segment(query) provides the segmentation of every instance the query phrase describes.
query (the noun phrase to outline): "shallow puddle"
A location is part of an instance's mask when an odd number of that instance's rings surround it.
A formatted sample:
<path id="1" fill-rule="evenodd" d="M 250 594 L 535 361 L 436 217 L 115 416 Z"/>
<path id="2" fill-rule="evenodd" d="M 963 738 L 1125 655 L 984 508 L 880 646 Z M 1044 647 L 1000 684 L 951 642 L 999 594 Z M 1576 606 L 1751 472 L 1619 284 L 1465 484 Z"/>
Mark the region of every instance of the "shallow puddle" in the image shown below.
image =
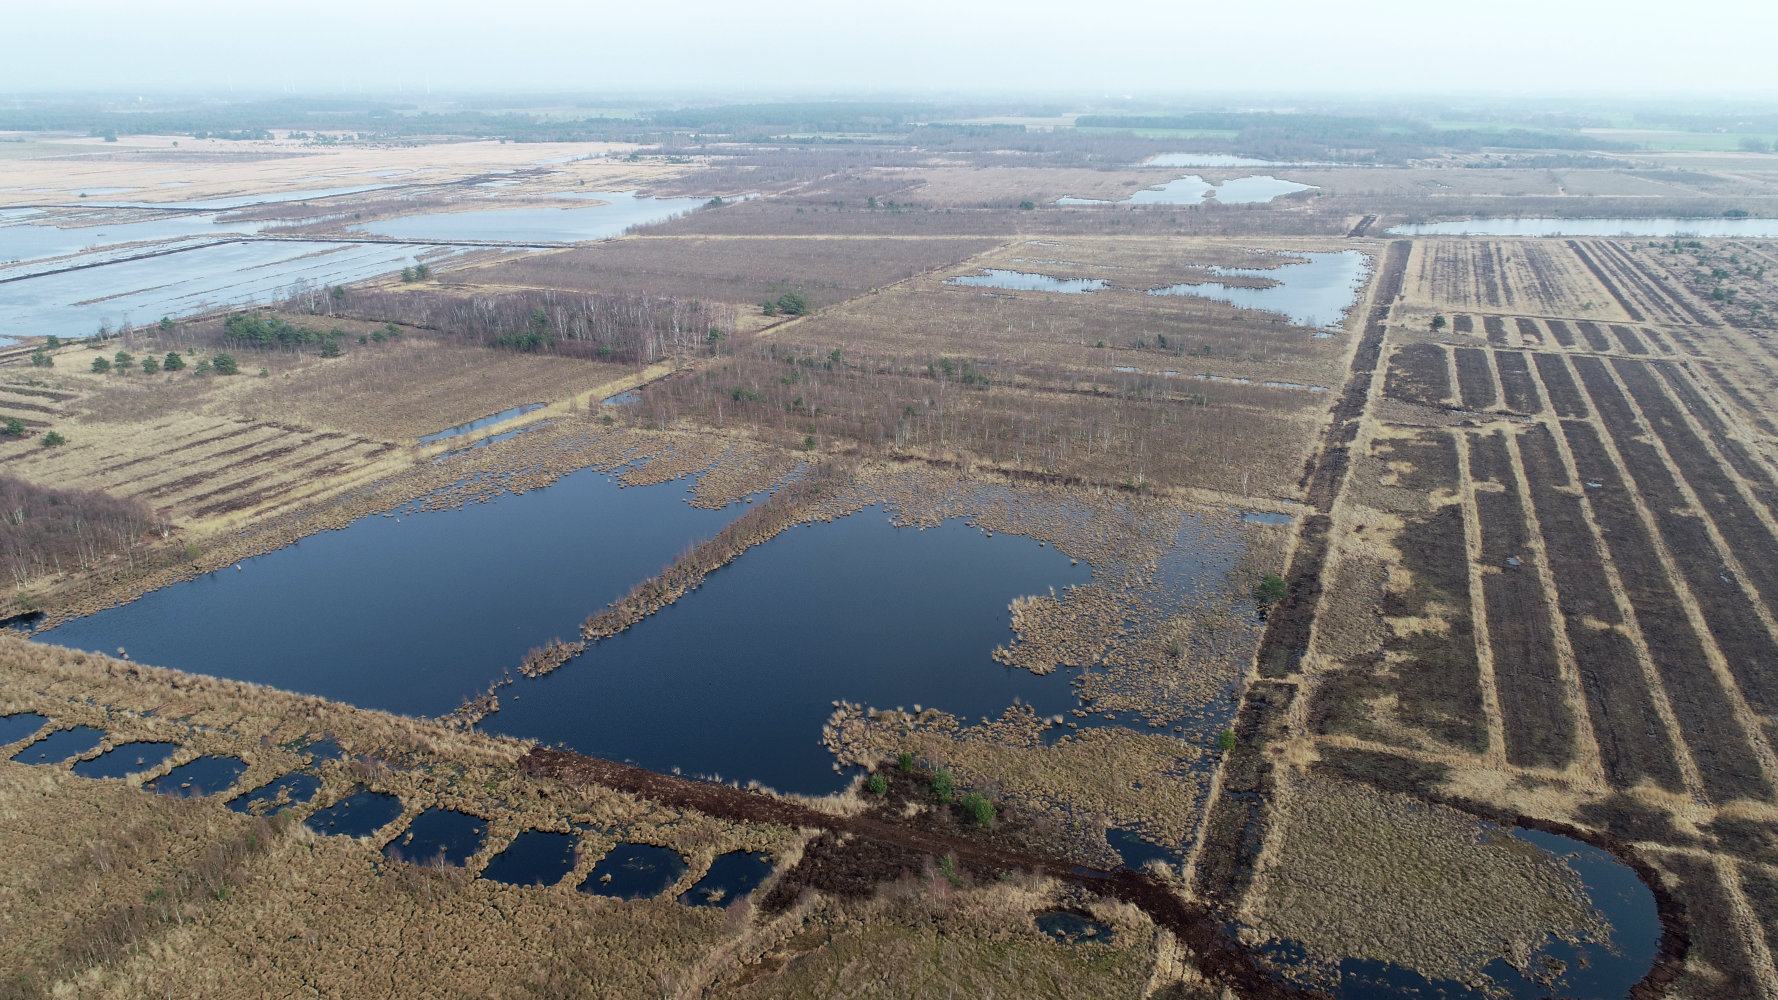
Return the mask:
<path id="1" fill-rule="evenodd" d="M 1158 861 L 1169 866 L 1178 866 L 1185 860 L 1183 851 L 1165 847 L 1146 838 L 1138 830 L 1111 826 L 1105 833 L 1109 844 L 1122 858 L 1124 867 L 1134 870 L 1145 869 L 1151 861 Z"/>
<path id="2" fill-rule="evenodd" d="M 73 757 L 83 755 L 97 747 L 105 737 L 105 731 L 87 726 L 76 726 L 69 729 L 59 730 L 15 753 L 10 759 L 16 762 L 30 764 L 58 763 Z"/>
<path id="3" fill-rule="evenodd" d="M 377 832 L 401 815 L 404 807 L 396 796 L 361 789 L 331 806 L 316 811 L 304 821 L 304 825 L 319 834 L 364 837 Z"/>
<path id="4" fill-rule="evenodd" d="M 247 768 L 246 762 L 236 757 L 202 756 L 194 760 L 175 768 L 166 775 L 146 782 L 143 787 L 148 791 L 183 797 L 209 796 L 225 792 L 230 789 Z"/>
<path id="5" fill-rule="evenodd" d="M 312 775 L 298 772 L 280 777 L 229 802 L 229 808 L 237 812 L 261 815 L 307 803 L 320 788 L 319 779 Z"/>
<path id="6" fill-rule="evenodd" d="M 684 858 L 673 850 L 649 844 L 620 843 L 598 861 L 580 887 L 581 891 L 591 894 L 626 899 L 643 899 L 657 896 L 678 881 L 687 868 Z"/>
<path id="7" fill-rule="evenodd" d="M 688 890 L 679 897 L 679 901 L 688 905 L 720 907 L 749 894 L 774 871 L 770 855 L 764 852 L 736 851 L 717 856 L 713 861 L 708 872 Z"/>
<path id="8" fill-rule="evenodd" d="M 578 838 L 568 834 L 527 829 L 518 835 L 506 849 L 492 858 L 479 877 L 502 883 L 517 886 L 555 885 L 576 865 Z"/>
<path id="9" fill-rule="evenodd" d="M 141 741 L 117 745 L 96 758 L 76 763 L 72 769 L 76 775 L 87 778 L 120 778 L 154 769 L 162 764 L 181 748 L 178 744 L 170 742 Z"/>
<path id="10" fill-rule="evenodd" d="M 1112 929 L 1106 925 L 1071 911 L 1055 910 L 1036 914 L 1035 923 L 1039 931 L 1056 942 L 1071 945 L 1085 942 L 1110 943 L 1114 936 Z"/>
<path id="11" fill-rule="evenodd" d="M 486 838 L 487 820 L 480 817 L 435 807 L 414 818 L 405 832 L 397 835 L 383 850 L 384 855 L 392 860 L 434 867 L 459 867 L 482 849 Z"/>

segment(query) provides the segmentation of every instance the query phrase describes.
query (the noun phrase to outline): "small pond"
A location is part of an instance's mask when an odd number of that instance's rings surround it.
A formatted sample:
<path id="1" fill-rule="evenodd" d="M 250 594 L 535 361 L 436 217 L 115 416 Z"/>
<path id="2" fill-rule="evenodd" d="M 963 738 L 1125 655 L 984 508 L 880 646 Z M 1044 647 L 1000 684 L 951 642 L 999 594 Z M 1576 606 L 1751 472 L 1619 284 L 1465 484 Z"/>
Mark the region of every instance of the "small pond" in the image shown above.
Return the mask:
<path id="1" fill-rule="evenodd" d="M 1171 866 L 1178 866 L 1184 862 L 1185 856 L 1183 850 L 1167 848 L 1147 838 L 1138 830 L 1111 826 L 1106 832 L 1107 841 L 1122 859 L 1124 867 L 1135 870 L 1145 869 L 1152 860 Z"/>
<path id="2" fill-rule="evenodd" d="M 580 889 L 586 893 L 623 899 L 643 899 L 655 897 L 677 882 L 685 873 L 687 866 L 683 857 L 671 849 L 647 844 L 619 843 L 594 865 Z"/>
<path id="3" fill-rule="evenodd" d="M 721 907 L 749 894 L 774 871 L 770 854 L 763 852 L 734 851 L 714 858 L 708 872 L 688 890 L 680 896 L 680 902 L 688 905 Z"/>
<path id="4" fill-rule="evenodd" d="M 10 759 L 15 762 L 30 764 L 45 764 L 58 763 L 73 757 L 83 755 L 94 749 L 103 741 L 105 734 L 103 730 L 82 725 L 54 732 L 16 752 Z"/>
<path id="5" fill-rule="evenodd" d="M 175 768 L 166 775 L 146 782 L 143 786 L 148 791 L 181 797 L 196 797 L 213 795 L 228 791 L 247 769 L 246 762 L 236 757 L 200 756 L 194 760 Z"/>
<path id="6" fill-rule="evenodd" d="M 509 885 L 522 886 L 554 885 L 572 870 L 576 863 L 578 839 L 570 834 L 527 829 L 518 835 L 502 852 L 492 858 L 482 872 L 480 877 Z"/>
<path id="7" fill-rule="evenodd" d="M 1695 238 L 1718 237 L 1765 238 L 1778 237 L 1778 219 L 1762 218 L 1645 218 L 1589 219 L 1493 218 L 1403 225 L 1391 228 L 1388 233 L 1402 235 L 1476 235 L 1518 237 L 1636 237 Z"/>
<path id="8" fill-rule="evenodd" d="M 392 860 L 421 865 L 459 867 L 482 849 L 486 836 L 487 820 L 480 817 L 435 807 L 414 818 L 405 832 L 399 834 L 384 847 L 383 854 Z"/>
<path id="9" fill-rule="evenodd" d="M 1277 284 L 1259 288 L 1230 285 L 1215 282 L 1185 283 L 1149 290 L 1150 295 L 1183 295 L 1224 301 L 1240 308 L 1284 314 L 1297 326 L 1326 327 L 1339 324 L 1366 282 L 1370 270 L 1367 256 L 1356 250 L 1328 252 L 1293 252 L 1289 256 L 1307 259 L 1302 263 L 1286 263 L 1273 268 L 1204 268 L 1216 276 L 1267 279 Z"/>
<path id="10" fill-rule="evenodd" d="M 365 837 L 377 832 L 399 817 L 403 811 L 402 803 L 397 796 L 366 790 L 360 790 L 330 806 L 316 811 L 304 821 L 304 825 L 319 834 Z"/>
<path id="11" fill-rule="evenodd" d="M 1058 943 L 1071 945 L 1085 942 L 1110 943 L 1114 935 L 1109 926 L 1072 911 L 1062 910 L 1041 912 L 1034 917 L 1038 931 Z"/>
<path id="12" fill-rule="evenodd" d="M 601 400 L 602 405 L 614 405 L 618 406 L 633 405 L 641 402 L 642 396 L 639 389 L 629 389 Z"/>
<path id="13" fill-rule="evenodd" d="M 500 424 L 543 408 L 545 403 L 527 403 L 424 436 L 418 439 L 420 445 L 467 434 Z"/>
<path id="14" fill-rule="evenodd" d="M 300 772 L 286 775 L 238 797 L 228 803 L 231 809 L 238 812 L 253 814 L 262 814 L 304 804 L 314 797 L 320 786 L 319 779 L 312 775 Z"/>
<path id="15" fill-rule="evenodd" d="M 45 717 L 35 713 L 26 712 L 0 717 L 0 746 L 10 744 L 37 733 L 49 720 Z"/>
<path id="16" fill-rule="evenodd" d="M 123 778 L 130 774 L 145 772 L 158 767 L 180 749 L 177 743 L 152 741 L 141 741 L 117 745 L 94 759 L 77 762 L 72 769 L 76 775 L 87 778 Z"/>
<path id="17" fill-rule="evenodd" d="M 1002 269 L 982 268 L 980 274 L 951 277 L 944 282 L 949 285 L 980 287 L 1027 291 L 1042 291 L 1069 294 L 1078 294 L 1105 289 L 1109 285 L 1102 279 L 1072 278 L 1062 278 Z"/>

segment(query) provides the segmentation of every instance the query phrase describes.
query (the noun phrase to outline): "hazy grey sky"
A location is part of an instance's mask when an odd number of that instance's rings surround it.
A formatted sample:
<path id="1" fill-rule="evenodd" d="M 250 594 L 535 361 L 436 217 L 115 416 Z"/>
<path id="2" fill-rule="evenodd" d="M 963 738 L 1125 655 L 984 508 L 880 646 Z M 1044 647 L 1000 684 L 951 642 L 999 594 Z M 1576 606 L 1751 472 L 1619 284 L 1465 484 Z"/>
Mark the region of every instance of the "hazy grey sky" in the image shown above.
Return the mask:
<path id="1" fill-rule="evenodd" d="M 57 89 L 426 90 L 702 91 L 727 93 L 992 91 L 1157 96 L 1208 90 L 1429 95 L 1472 93 L 1527 95 L 1778 94 L 1778 3 L 1773 0 L 1617 0 L 1407 0 L 1234 2 L 914 0 L 868 5 L 813 0 L 743 3 L 702 0 L 608 3 L 559 0 L 299 0 L 0 0 L 5 57 L 0 60 L 0 92 Z"/>

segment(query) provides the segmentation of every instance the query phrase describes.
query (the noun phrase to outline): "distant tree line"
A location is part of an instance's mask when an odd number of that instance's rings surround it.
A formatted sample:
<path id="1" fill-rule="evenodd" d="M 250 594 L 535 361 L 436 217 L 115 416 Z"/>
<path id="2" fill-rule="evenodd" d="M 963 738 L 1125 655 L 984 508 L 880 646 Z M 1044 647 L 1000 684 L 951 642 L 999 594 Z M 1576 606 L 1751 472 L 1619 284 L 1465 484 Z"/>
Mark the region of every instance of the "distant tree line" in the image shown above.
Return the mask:
<path id="1" fill-rule="evenodd" d="M 627 363 L 647 364 L 674 354 L 689 354 L 706 346 L 720 320 L 712 304 L 697 299 L 632 293 L 571 293 L 537 290 L 466 296 L 371 290 L 352 290 L 343 309 L 344 315 L 432 330 L 486 346 L 526 352 L 546 351 Z"/>

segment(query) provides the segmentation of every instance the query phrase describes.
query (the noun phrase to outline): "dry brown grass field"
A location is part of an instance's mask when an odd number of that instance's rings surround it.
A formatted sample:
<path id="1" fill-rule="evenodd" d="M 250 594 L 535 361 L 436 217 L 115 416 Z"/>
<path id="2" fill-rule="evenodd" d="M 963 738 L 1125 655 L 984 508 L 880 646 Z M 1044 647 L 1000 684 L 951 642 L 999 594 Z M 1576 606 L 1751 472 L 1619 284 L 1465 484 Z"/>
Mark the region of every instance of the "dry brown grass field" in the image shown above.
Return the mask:
<path id="1" fill-rule="evenodd" d="M 228 347 L 219 314 L 29 361 L 38 341 L 0 353 L 0 412 L 27 432 L 0 438 L 0 474 L 147 504 L 154 527 L 95 570 L 42 575 L 9 595 L 5 611 L 79 615 L 370 514 L 451 509 L 597 467 L 633 486 L 687 479 L 687 502 L 713 508 L 770 488 L 749 515 L 586 620 L 587 645 L 659 613 L 781 531 L 880 504 L 908 527 L 962 518 L 983 531 L 1032 537 L 1092 569 L 1092 581 L 1059 594 L 1012 595 L 998 661 L 1013 670 L 1077 669 L 1082 709 L 1057 720 L 1013 704 L 996 720 L 839 702 L 818 738 L 842 761 L 891 775 L 890 791 L 798 800 L 656 775 L 577 780 L 521 763 L 532 745 L 475 733 L 497 696 L 438 720 L 412 719 L 0 637 L 0 710 L 104 729 L 106 742 L 175 741 L 172 759 L 126 779 L 83 779 L 63 763 L 0 766 L 0 996 L 274 995 L 299 982 L 323 995 L 1277 997 L 1311 995 L 1299 968 L 1269 974 L 1260 947 L 1290 941 L 1314 967 L 1360 957 L 1475 985 L 1495 957 L 1531 969 L 1539 942 L 1604 932 L 1566 863 L 1477 825 L 1554 828 L 1607 847 L 1658 889 L 1668 937 L 1640 997 L 1778 996 L 1778 417 L 1775 240 L 1391 238 L 1389 225 L 1458 214 L 1644 215 L 1762 208 L 1777 189 L 1763 160 L 1672 154 L 1611 166 L 1496 167 L 1481 153 L 1393 166 L 1266 169 L 1320 189 L 1265 205 L 1054 207 L 1059 196 L 1117 198 L 1184 173 L 1079 157 L 794 144 L 541 162 L 620 146 L 441 141 L 412 147 L 37 138 L 0 154 L 56 197 L 126 185 L 168 200 L 388 181 L 403 188 L 259 213 L 325 229 L 333 213 L 537 204 L 571 186 L 697 196 L 759 193 L 591 245 L 520 256 L 460 258 L 420 281 L 386 279 L 280 306 L 279 319 L 340 332 L 341 356 Z M 1236 266 L 1263 272 L 1340 249 L 1364 253 L 1372 275 L 1341 324 L 1321 330 L 1207 299 L 1144 293 Z M 671 342 L 601 355 L 596 339 L 496 346 L 533 306 L 597 300 L 636 330 L 671 325 Z M 623 839 L 674 848 L 689 862 L 680 883 L 655 898 L 621 903 L 577 891 L 597 860 Z M 481 817 L 486 841 L 460 868 L 402 865 L 380 851 L 434 805 Z M 573 833 L 579 853 L 562 885 L 518 889 L 477 877 L 525 829 Z M 753 898 L 705 909 L 675 901 L 721 852 L 769 850 L 774 874 Z M 362 787 L 400 797 L 401 816 L 365 839 L 322 835 L 300 821 Z M 201 754 L 240 756 L 248 771 L 222 796 L 185 800 L 139 787 Z M 991 795 L 998 817 L 977 830 L 897 768 L 902 751 Z M 228 810 L 232 795 L 298 770 L 318 782 L 318 797 L 275 818 Z M 1180 850 L 1183 861 L 1101 879 L 1069 868 L 1115 866 L 1114 826 Z M 546 406 L 498 429 L 529 433 L 471 452 L 482 434 L 421 446 L 421 436 L 528 402 Z M 1086 295 L 951 284 L 986 268 L 1106 283 Z M 1159 583 L 1188 524 L 1193 553 L 1231 567 L 1189 595 Z M 1032 919 L 1057 908 L 1100 922 L 1111 938 L 1059 945 Z M 93 373 L 92 359 L 119 351 L 187 360 L 179 373 Z M 544 635 L 522 673 L 585 669 Z M 1257 615 L 1254 587 L 1277 572 L 1286 596 Z M 241 373 L 199 376 L 195 365 L 227 349 Z M 346 760 L 304 754 L 320 736 L 338 740 Z M 1292 515 L 1283 525 L 1243 520 L 1249 509 Z M 760 305 L 801 295 L 794 316 Z M 517 185 L 475 189 L 495 169 Z"/>

